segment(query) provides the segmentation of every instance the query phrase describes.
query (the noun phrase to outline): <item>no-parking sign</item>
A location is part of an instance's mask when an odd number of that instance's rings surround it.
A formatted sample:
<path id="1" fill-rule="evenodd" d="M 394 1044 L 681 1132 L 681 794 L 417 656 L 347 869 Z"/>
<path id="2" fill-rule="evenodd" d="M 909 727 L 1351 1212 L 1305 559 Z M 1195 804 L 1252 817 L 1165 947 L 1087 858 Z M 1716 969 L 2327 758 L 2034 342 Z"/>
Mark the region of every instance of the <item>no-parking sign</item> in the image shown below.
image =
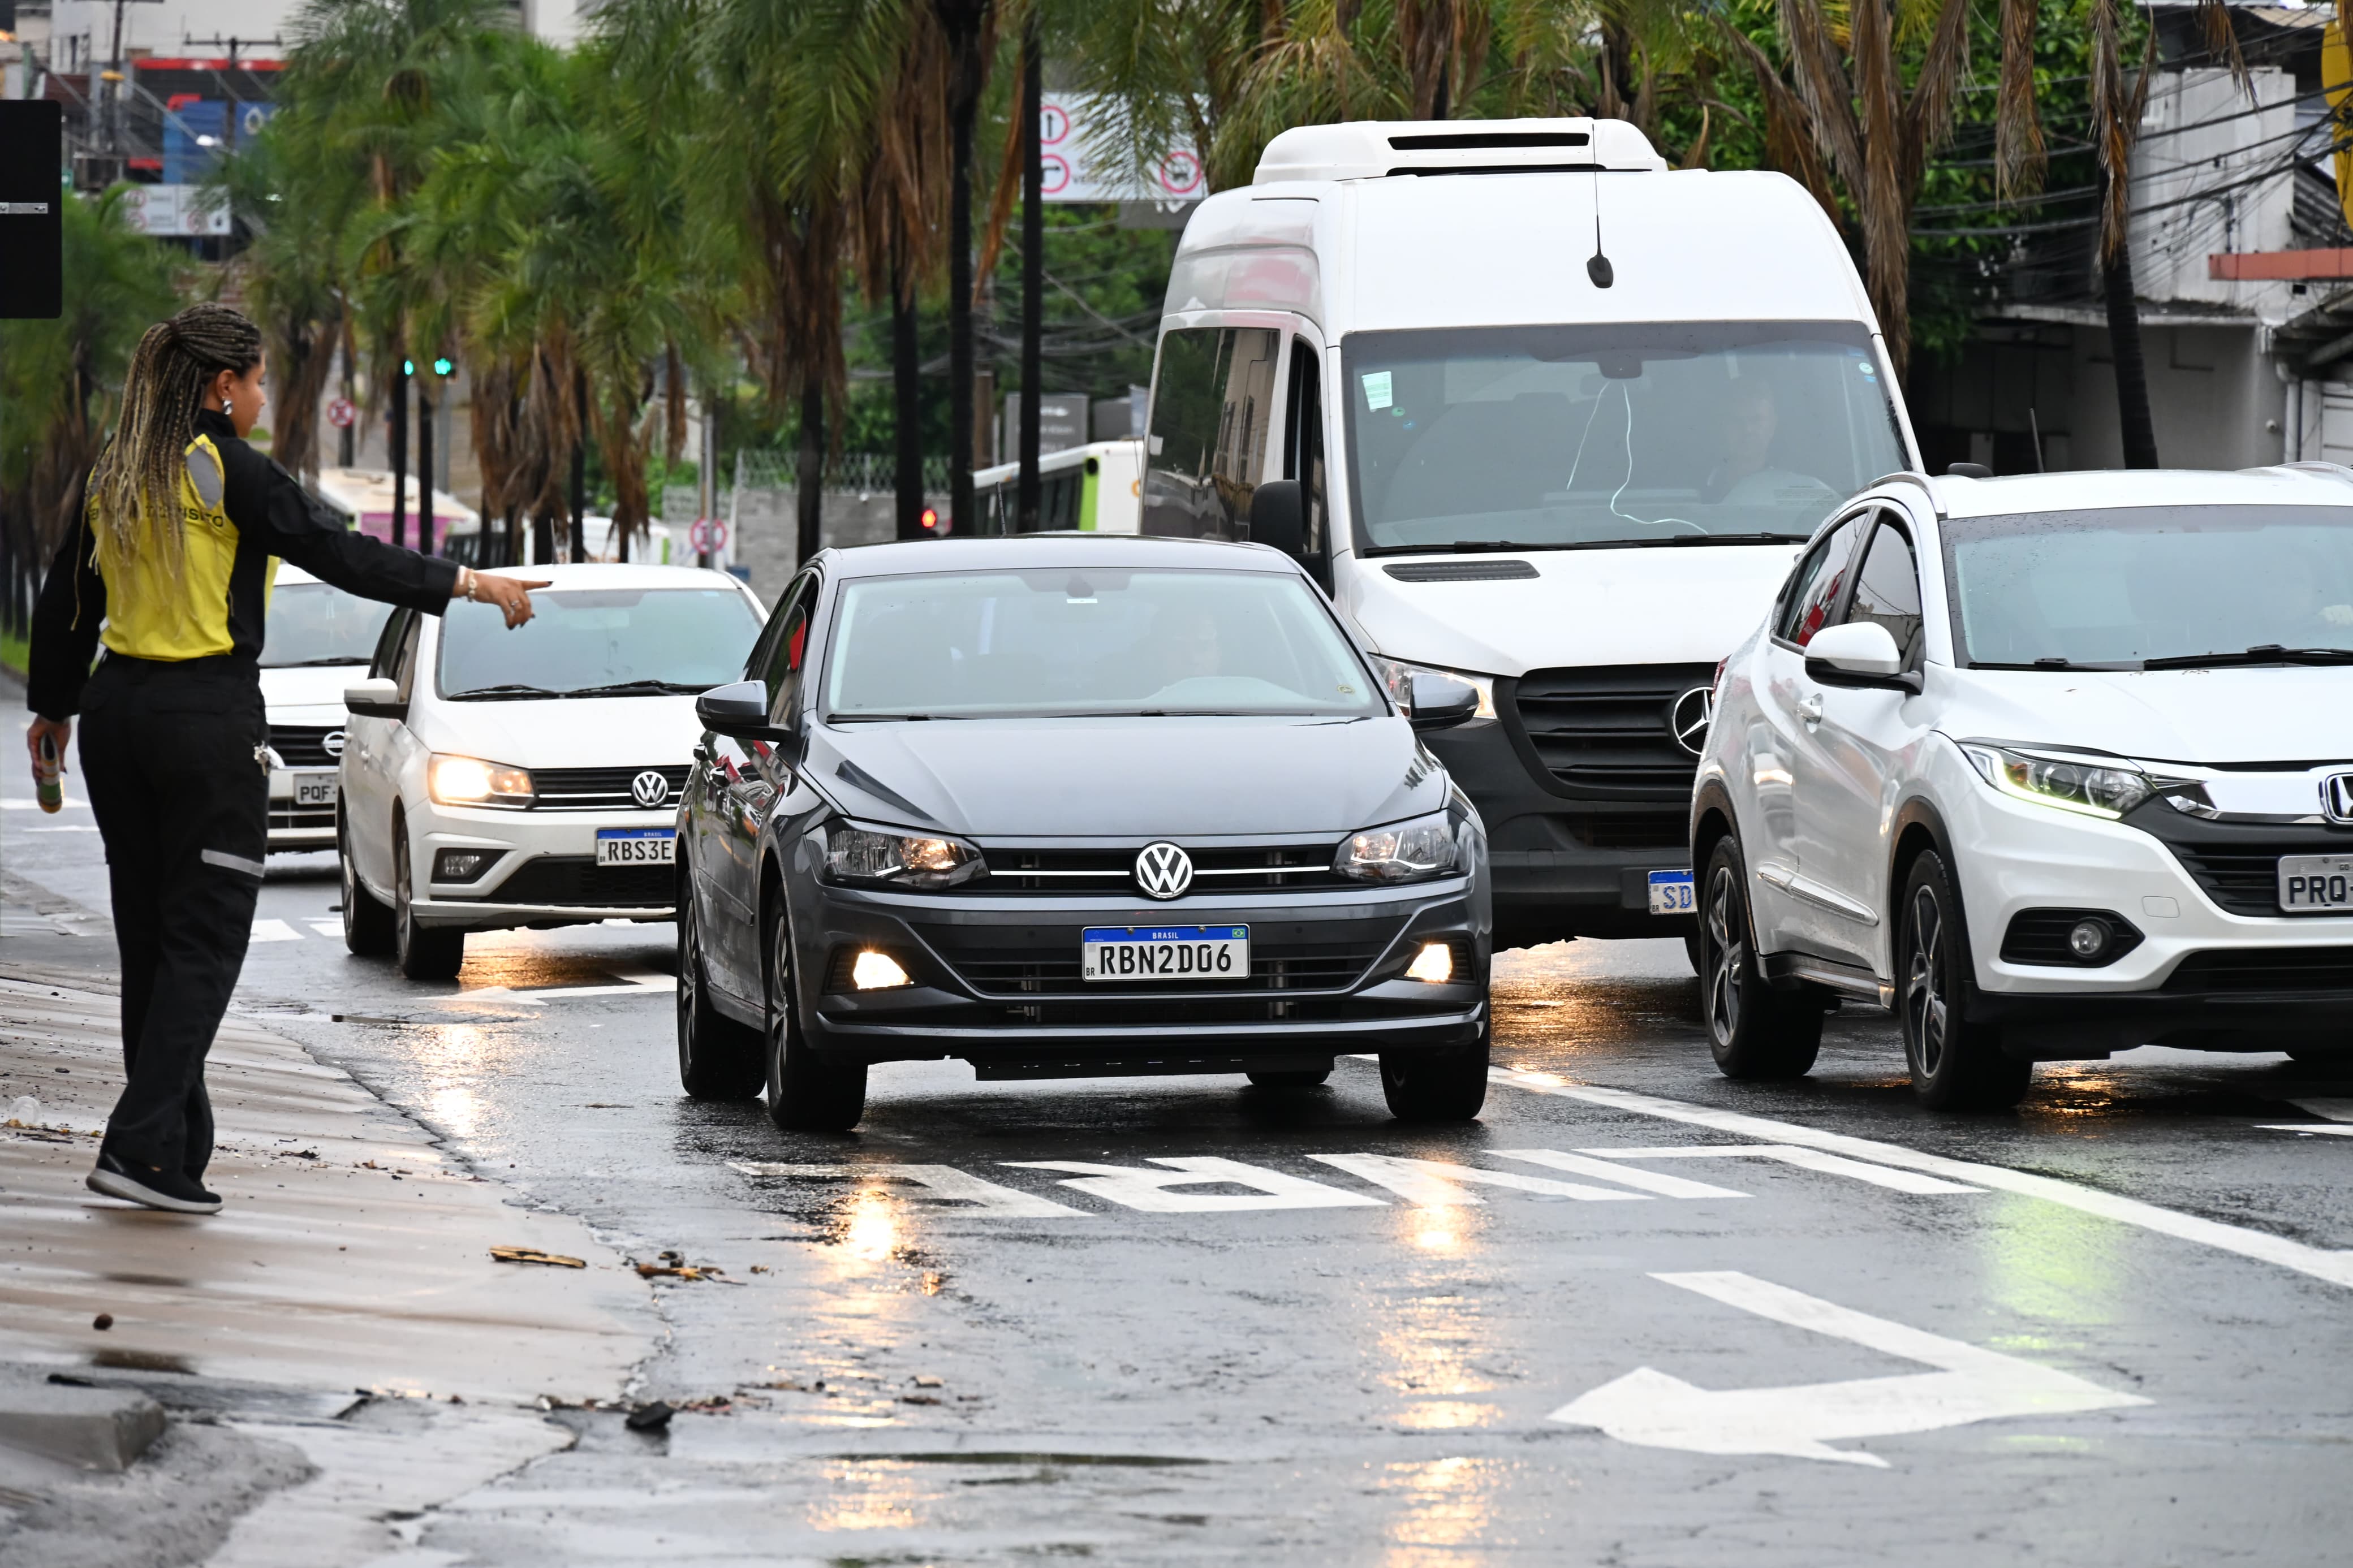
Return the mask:
<path id="1" fill-rule="evenodd" d="M 1141 178 L 1126 156 L 1124 122 L 1116 101 L 1091 95 L 1045 96 L 1041 100 L 1039 127 L 1042 169 L 1041 193 L 1046 200 L 1055 202 L 1195 201 L 1206 195 L 1206 178 L 1198 152 L 1187 143 L 1171 144 L 1158 152 Z"/>

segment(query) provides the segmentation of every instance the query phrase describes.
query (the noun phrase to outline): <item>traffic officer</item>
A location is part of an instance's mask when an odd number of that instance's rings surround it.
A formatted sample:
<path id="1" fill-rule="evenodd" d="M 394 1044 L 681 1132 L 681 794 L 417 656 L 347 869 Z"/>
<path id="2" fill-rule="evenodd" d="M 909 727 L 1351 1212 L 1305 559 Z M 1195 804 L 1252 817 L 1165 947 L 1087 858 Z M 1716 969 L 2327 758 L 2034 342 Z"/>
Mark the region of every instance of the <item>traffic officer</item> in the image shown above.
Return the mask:
<path id="1" fill-rule="evenodd" d="M 116 431 L 84 481 L 70 530 L 47 574 L 35 613 L 29 651 L 30 745 L 37 761 L 45 740 L 61 755 L 80 713 L 83 779 L 105 849 L 121 969 L 121 1022 L 127 1075 L 88 1184 L 97 1192 L 165 1211 L 210 1215 L 222 1201 L 202 1184 L 214 1138 L 204 1063 L 242 967 L 266 857 L 268 736 L 259 671 L 267 597 L 280 558 L 353 594 L 437 615 L 457 596 L 500 605 L 510 628 L 531 618 L 530 584 L 479 573 L 348 531 L 278 465 L 244 442 L 265 404 L 262 334 L 249 320 L 224 305 L 198 304 L 148 330 L 131 359 Z"/>

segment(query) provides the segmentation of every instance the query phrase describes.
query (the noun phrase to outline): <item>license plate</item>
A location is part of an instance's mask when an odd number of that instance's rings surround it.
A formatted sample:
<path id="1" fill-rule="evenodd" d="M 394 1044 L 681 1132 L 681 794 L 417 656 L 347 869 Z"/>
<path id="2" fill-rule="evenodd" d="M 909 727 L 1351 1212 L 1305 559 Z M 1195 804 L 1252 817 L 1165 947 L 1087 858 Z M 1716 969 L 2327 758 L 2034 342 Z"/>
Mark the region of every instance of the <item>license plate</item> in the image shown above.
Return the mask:
<path id="1" fill-rule="evenodd" d="M 1155 928 L 1085 928 L 1082 934 L 1082 977 L 1088 981 L 1176 981 L 1247 978 L 1250 971 L 1248 926 L 1173 926 Z"/>
<path id="2" fill-rule="evenodd" d="M 338 777 L 332 773 L 297 774 L 294 779 L 294 800 L 297 806 L 333 807 L 338 798 Z"/>
<path id="3" fill-rule="evenodd" d="M 1649 911 L 1655 915 L 1684 915 L 1695 912 L 1695 898 L 1693 874 L 1687 870 L 1656 870 L 1648 874 Z"/>
<path id="4" fill-rule="evenodd" d="M 669 829 L 608 829 L 596 832 L 596 862 L 598 866 L 636 865 L 674 865 L 676 831 Z"/>
<path id="5" fill-rule="evenodd" d="M 2353 855 L 2282 857 L 2277 867 L 2277 901 L 2283 912 L 2353 912 Z"/>

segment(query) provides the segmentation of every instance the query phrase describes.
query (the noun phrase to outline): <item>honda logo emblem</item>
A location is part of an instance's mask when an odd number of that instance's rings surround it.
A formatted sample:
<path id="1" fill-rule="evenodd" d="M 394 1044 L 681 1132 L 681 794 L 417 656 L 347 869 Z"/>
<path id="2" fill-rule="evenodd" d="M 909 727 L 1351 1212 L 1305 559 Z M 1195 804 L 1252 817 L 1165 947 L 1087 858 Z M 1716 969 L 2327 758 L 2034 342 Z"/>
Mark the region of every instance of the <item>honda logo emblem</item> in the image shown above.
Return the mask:
<path id="1" fill-rule="evenodd" d="M 2353 773 L 2340 773 L 2325 777 L 2320 784 L 2324 812 L 2328 820 L 2342 824 L 2353 824 Z"/>
<path id="2" fill-rule="evenodd" d="M 661 772 L 649 769 L 637 774 L 631 784 L 631 795 L 638 805 L 649 809 L 659 806 L 668 797 L 670 786 Z"/>
<path id="3" fill-rule="evenodd" d="M 1140 889 L 1149 897 L 1163 900 L 1179 898 L 1188 889 L 1194 877 L 1194 868 L 1187 852 L 1172 843 L 1159 842 L 1148 846 L 1139 852 L 1134 866 L 1134 876 Z"/>
<path id="4" fill-rule="evenodd" d="M 1670 706 L 1667 718 L 1668 728 L 1676 744 L 1695 759 L 1703 753 L 1713 716 L 1713 690 L 1707 687 L 1696 687 L 1681 693 Z"/>

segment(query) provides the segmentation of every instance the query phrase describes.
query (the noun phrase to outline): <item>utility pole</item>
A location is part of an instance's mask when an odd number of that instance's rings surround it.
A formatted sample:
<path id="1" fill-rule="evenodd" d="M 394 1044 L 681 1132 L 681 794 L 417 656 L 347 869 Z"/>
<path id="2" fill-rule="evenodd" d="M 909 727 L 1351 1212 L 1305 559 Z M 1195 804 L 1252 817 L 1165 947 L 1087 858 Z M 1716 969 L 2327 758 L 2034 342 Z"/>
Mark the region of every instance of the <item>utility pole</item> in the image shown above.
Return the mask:
<path id="1" fill-rule="evenodd" d="M 1042 184 L 1042 48 L 1038 11 L 1033 7 L 1025 24 L 1022 68 L 1022 97 L 1024 174 L 1021 375 L 1017 531 L 1036 531 L 1040 525 L 1040 404 L 1042 393 L 1042 325 L 1044 246 Z"/>
<path id="2" fill-rule="evenodd" d="M 106 149 L 111 158 L 121 155 L 121 116 L 122 98 L 123 72 L 122 39 L 126 0 L 115 0 L 111 62 L 106 77 L 108 87 L 106 122 Z"/>
<path id="3" fill-rule="evenodd" d="M 431 555 L 434 549 L 434 500 L 435 405 L 430 392 L 431 383 L 420 376 L 417 390 L 418 431 L 417 473 L 418 493 L 417 546 L 419 553 Z"/>
<path id="4" fill-rule="evenodd" d="M 586 368 L 576 363 L 574 383 L 575 415 L 579 433 L 573 447 L 569 483 L 570 531 L 569 560 L 575 563 L 587 559 L 585 526 L 586 504 L 586 457 L 590 416 Z"/>
<path id="5" fill-rule="evenodd" d="M 404 357 L 396 357 L 388 442 L 388 465 L 392 473 L 393 493 L 390 542 L 398 547 L 406 545 L 406 479 L 410 363 Z"/>

